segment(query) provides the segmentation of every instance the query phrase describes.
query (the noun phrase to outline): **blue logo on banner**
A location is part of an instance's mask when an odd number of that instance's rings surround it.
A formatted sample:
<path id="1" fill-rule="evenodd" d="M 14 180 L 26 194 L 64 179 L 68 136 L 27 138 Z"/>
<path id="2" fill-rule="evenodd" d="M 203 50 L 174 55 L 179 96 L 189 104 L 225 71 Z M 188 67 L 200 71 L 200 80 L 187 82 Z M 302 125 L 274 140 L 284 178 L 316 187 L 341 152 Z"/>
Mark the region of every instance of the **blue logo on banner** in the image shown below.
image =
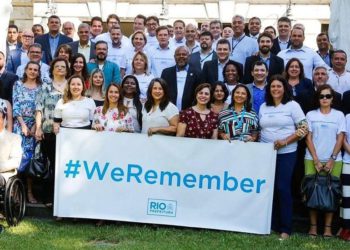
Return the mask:
<path id="1" fill-rule="evenodd" d="M 176 217 L 177 201 L 171 200 L 155 199 L 149 198 L 148 201 L 147 214 L 150 215 L 161 216 Z"/>

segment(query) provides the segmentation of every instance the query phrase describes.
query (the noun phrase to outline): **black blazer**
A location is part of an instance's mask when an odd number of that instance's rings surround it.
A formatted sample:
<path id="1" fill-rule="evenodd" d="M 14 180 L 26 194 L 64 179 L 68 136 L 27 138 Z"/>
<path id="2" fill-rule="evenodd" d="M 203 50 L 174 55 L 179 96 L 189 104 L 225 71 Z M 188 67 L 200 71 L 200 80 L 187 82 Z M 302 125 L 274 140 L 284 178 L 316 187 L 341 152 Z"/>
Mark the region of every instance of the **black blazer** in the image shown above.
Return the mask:
<path id="1" fill-rule="evenodd" d="M 198 71 L 201 71 L 202 70 L 201 66 L 200 57 L 200 52 L 196 52 L 192 54 L 191 54 L 189 62 L 189 64 L 193 67 Z M 213 49 L 213 53 L 212 60 L 217 60 L 217 55 L 215 51 Z"/>
<path id="2" fill-rule="evenodd" d="M 283 59 L 271 53 L 270 56 L 270 62 L 267 79 L 270 79 L 271 76 L 277 74 L 282 74 L 284 70 L 284 63 Z M 251 74 L 252 69 L 253 65 L 256 61 L 261 61 L 260 57 L 258 56 L 251 56 L 246 58 L 246 60 L 244 68 L 244 74 L 243 83 L 248 84 L 253 82 L 253 77 Z"/>
<path id="3" fill-rule="evenodd" d="M 12 103 L 12 96 L 13 86 L 14 84 L 18 79 L 17 75 L 7 71 L 4 71 L 2 75 L 0 77 L 0 87 L 1 89 L 0 94 L 1 92 L 0 98 L 4 99 Z"/>
<path id="4" fill-rule="evenodd" d="M 49 65 L 53 59 L 54 55 L 51 55 L 50 45 L 49 40 L 49 35 L 47 32 L 46 34 L 39 36 L 35 38 L 35 43 L 39 43 L 42 47 L 43 55 L 43 59 L 41 60 Z M 74 41 L 69 37 L 62 34 L 59 34 L 59 39 L 57 49 L 60 45 L 65 44 L 69 43 Z"/>
<path id="5" fill-rule="evenodd" d="M 342 97 L 342 101 L 341 103 L 342 109 L 339 109 L 343 111 L 345 115 L 346 115 L 350 113 L 350 90 L 349 90 L 345 92 L 344 92 Z M 336 107 L 334 106 L 334 108 L 338 108 Z"/>
<path id="6" fill-rule="evenodd" d="M 222 74 L 222 72 L 218 72 L 218 60 L 216 59 L 204 63 L 204 65 L 201 74 L 201 82 L 206 83 L 214 84 L 218 79 L 219 73 Z M 232 60 L 228 60 L 236 64 L 238 68 L 239 79 L 242 79 L 243 77 L 243 65 L 240 63 Z"/>
<path id="7" fill-rule="evenodd" d="M 10 54 L 10 51 L 11 53 L 9 46 L 9 44 L 6 40 L 6 62 L 8 58 Z M 22 47 L 22 43 L 21 42 L 17 42 L 16 47 L 16 49 L 20 49 Z"/>
<path id="8" fill-rule="evenodd" d="M 333 67 L 331 58 L 332 58 L 334 52 L 335 51 L 330 49 L 328 53 L 329 53 L 330 61 L 329 67 L 330 65 L 331 69 Z M 319 54 L 321 56 L 319 51 L 316 51 L 318 55 Z M 322 56 L 321 58 L 323 59 Z"/>
<path id="9" fill-rule="evenodd" d="M 91 41 L 90 50 L 90 54 L 89 58 L 85 58 L 87 63 L 92 59 L 94 59 L 96 57 L 95 48 L 95 43 Z M 79 41 L 75 41 L 67 44 L 72 48 L 72 53 L 74 56 L 77 52 L 78 54 Z"/>
<path id="10" fill-rule="evenodd" d="M 277 55 L 281 50 L 279 43 L 278 38 L 275 38 L 273 41 L 273 45 L 271 49 L 271 53 L 275 55 Z M 288 49 L 291 45 L 291 41 L 289 39 L 287 47 Z"/>
<path id="11" fill-rule="evenodd" d="M 188 69 L 182 99 L 182 110 L 186 109 L 192 106 L 193 105 L 194 95 L 195 88 L 199 85 L 200 81 L 200 72 L 195 69 L 190 65 Z M 165 68 L 162 72 L 161 77 L 163 79 L 167 82 L 168 86 L 170 101 L 176 105 L 177 95 L 177 85 L 176 70 L 176 66 L 172 66 L 174 67 Z"/>

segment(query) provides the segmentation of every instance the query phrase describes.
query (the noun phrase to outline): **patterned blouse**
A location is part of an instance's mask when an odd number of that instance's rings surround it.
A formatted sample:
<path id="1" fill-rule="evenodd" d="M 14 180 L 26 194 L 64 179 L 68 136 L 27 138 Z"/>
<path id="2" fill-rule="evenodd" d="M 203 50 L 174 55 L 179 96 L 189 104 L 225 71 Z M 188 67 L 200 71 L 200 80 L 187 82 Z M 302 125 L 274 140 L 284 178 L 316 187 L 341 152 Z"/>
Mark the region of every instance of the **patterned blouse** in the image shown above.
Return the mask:
<path id="1" fill-rule="evenodd" d="M 59 99 L 61 99 L 63 95 L 64 94 L 60 92 L 53 87 L 52 83 L 48 83 L 44 82 L 42 85 L 42 90 L 37 96 L 35 103 L 36 106 L 36 110 L 41 112 L 42 116 L 42 129 L 44 133 L 53 133 L 54 113 L 55 107 Z"/>
<path id="2" fill-rule="evenodd" d="M 218 121 L 218 115 L 211 111 L 206 115 L 205 120 L 201 120 L 201 115 L 197 112 L 191 107 L 189 108 L 181 111 L 180 114 L 179 122 L 188 125 L 186 126 L 185 137 L 195 138 L 210 139 L 211 139 L 213 134 L 214 130 L 217 129 Z"/>
<path id="3" fill-rule="evenodd" d="M 249 112 L 244 110 L 238 114 L 231 106 L 219 113 L 219 132 L 224 133 L 229 135 L 231 140 L 238 140 L 245 141 L 246 137 L 258 132 L 258 117 L 254 109 Z"/>
<path id="4" fill-rule="evenodd" d="M 124 112 L 120 114 L 117 108 L 115 108 L 107 110 L 106 114 L 102 113 L 103 106 L 100 106 L 95 109 L 92 128 L 96 124 L 101 124 L 104 128 L 105 131 L 115 131 L 119 128 L 125 128 L 129 130 L 130 132 L 134 132 L 133 120 L 131 116 L 128 111 L 125 115 Z"/>

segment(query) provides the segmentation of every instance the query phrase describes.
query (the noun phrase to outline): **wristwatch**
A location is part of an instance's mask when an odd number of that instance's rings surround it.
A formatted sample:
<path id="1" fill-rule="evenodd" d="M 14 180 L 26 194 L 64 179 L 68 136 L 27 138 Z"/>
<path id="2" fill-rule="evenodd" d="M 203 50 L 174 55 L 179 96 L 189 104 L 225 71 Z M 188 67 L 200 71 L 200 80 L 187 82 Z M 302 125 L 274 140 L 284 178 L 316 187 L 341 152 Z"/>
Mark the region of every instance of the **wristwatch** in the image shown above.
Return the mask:
<path id="1" fill-rule="evenodd" d="M 333 155 L 333 153 L 330 158 L 334 160 L 334 162 L 337 158 L 337 155 Z"/>

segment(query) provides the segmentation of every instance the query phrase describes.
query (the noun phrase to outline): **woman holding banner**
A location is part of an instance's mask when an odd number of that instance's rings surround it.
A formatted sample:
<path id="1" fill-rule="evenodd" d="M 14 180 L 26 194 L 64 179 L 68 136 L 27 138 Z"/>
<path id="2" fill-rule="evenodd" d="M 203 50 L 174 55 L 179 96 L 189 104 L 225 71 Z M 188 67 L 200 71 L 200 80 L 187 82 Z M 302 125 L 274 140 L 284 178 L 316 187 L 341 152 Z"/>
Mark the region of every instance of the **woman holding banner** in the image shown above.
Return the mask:
<path id="1" fill-rule="evenodd" d="M 177 128 L 179 116 L 179 112 L 177 108 L 174 104 L 170 102 L 168 91 L 167 83 L 163 79 L 159 78 L 154 78 L 150 83 L 147 92 L 147 100 L 143 107 L 142 114 L 142 133 L 146 133 L 150 136 L 154 134 L 175 135 Z"/>
<path id="2" fill-rule="evenodd" d="M 292 231 L 292 210 L 293 204 L 291 190 L 291 182 L 297 155 L 297 141 L 305 136 L 308 132 L 307 124 L 305 116 L 299 104 L 293 100 L 290 91 L 288 91 L 288 82 L 280 75 L 274 75 L 269 81 L 266 87 L 265 103 L 260 107 L 259 116 L 261 131 L 260 142 L 273 143 L 277 154 L 274 192 L 275 192 L 273 204 L 272 221 L 272 230 L 276 231 L 280 233 L 280 239 L 288 239 Z"/>
<path id="3" fill-rule="evenodd" d="M 238 140 L 246 142 L 251 141 L 256 141 L 258 134 L 258 117 L 256 113 L 252 108 L 250 101 L 251 97 L 248 88 L 242 84 L 238 84 L 232 92 L 231 103 L 228 108 L 224 110 L 219 113 L 219 138 L 226 140 Z"/>
<path id="4" fill-rule="evenodd" d="M 213 112 L 210 109 L 211 89 L 211 85 L 207 83 L 203 83 L 198 86 L 195 90 L 195 105 L 187 109 L 180 112 L 180 117 L 177 129 L 177 133 L 176 136 L 181 137 L 199 138 L 206 139 L 217 139 L 217 133 L 218 115 Z"/>

